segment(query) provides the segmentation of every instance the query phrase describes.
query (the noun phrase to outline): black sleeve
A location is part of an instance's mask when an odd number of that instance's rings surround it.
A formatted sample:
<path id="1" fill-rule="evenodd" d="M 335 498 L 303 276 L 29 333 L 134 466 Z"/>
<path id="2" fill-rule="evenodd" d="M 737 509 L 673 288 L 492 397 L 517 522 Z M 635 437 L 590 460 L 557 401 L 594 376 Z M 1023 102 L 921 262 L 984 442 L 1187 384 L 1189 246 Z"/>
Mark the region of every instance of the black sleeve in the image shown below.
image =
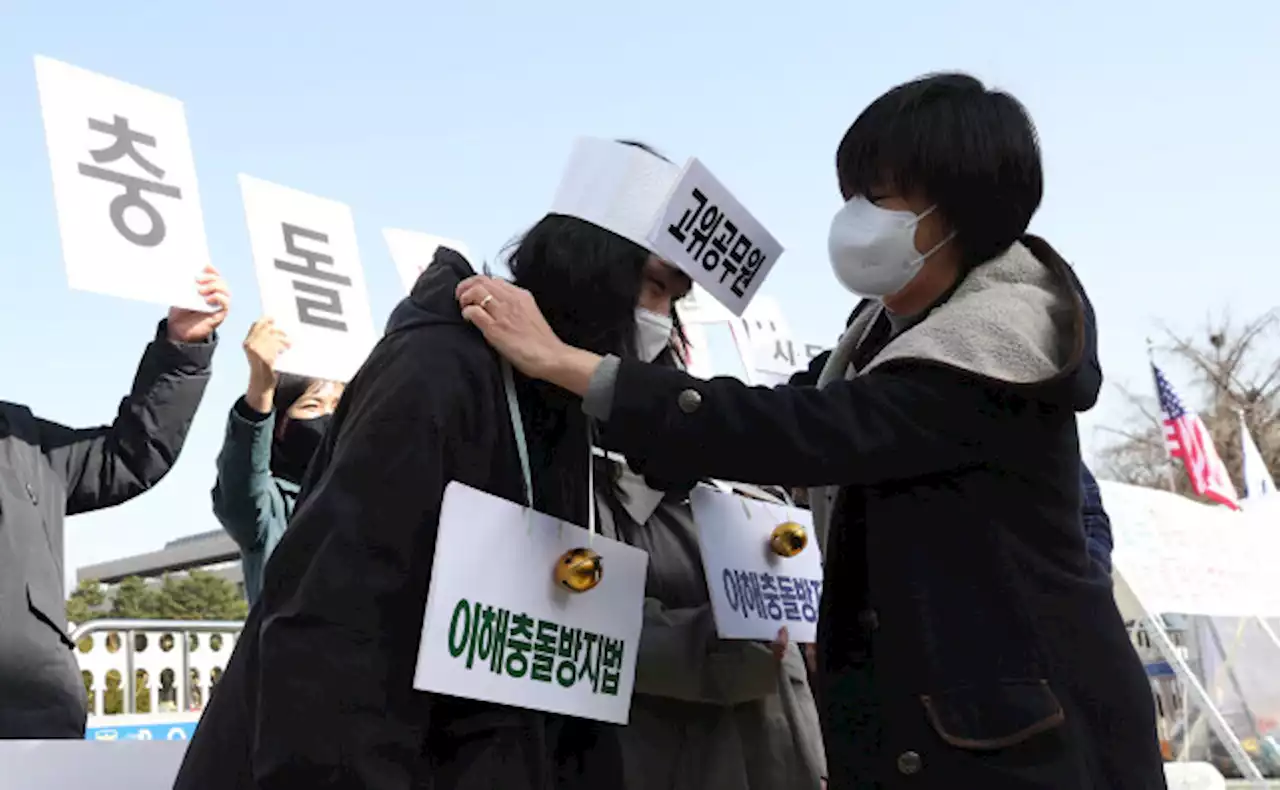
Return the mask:
<path id="1" fill-rule="evenodd" d="M 983 380 L 956 370 L 935 365 L 910 364 L 881 368 L 849 381 L 836 381 L 822 389 L 810 387 L 750 387 L 731 377 L 702 381 L 684 373 L 625 359 L 619 367 L 608 430 L 613 445 L 635 465 L 661 470 L 667 476 L 679 479 L 710 477 L 753 483 L 793 486 L 871 484 L 963 467 L 991 457 L 991 449 L 1013 430 L 1007 402 L 1002 404 Z"/>
<path id="2" fill-rule="evenodd" d="M 470 434 L 480 420 L 496 418 L 458 394 L 459 371 L 455 356 L 445 351 L 407 346 L 392 354 L 377 348 L 345 394 L 334 430 L 310 472 L 311 482 L 269 567 L 259 650 L 258 706 L 253 761 L 256 784 L 266 790 L 409 790 L 424 741 L 426 695 L 413 690 L 412 681 L 444 487 L 463 458 L 489 457 L 491 449 L 460 447 L 451 437 Z"/>
<path id="3" fill-rule="evenodd" d="M 832 354 L 832 350 L 826 350 L 812 359 L 805 370 L 793 373 L 787 383 L 792 386 L 816 386 L 827 361 Z"/>
<path id="4" fill-rule="evenodd" d="M 180 452 L 210 376 L 210 363 L 217 343 L 214 339 L 201 343 L 178 343 L 167 339 L 167 322 L 161 322 L 154 340 L 148 345 L 136 374 L 130 394 L 121 403 L 115 421 L 109 426 L 76 430 L 48 421 L 38 420 L 42 450 L 52 469 L 63 479 L 67 492 L 66 513 L 70 515 L 110 507 L 128 500 L 156 484 L 172 468 Z"/>

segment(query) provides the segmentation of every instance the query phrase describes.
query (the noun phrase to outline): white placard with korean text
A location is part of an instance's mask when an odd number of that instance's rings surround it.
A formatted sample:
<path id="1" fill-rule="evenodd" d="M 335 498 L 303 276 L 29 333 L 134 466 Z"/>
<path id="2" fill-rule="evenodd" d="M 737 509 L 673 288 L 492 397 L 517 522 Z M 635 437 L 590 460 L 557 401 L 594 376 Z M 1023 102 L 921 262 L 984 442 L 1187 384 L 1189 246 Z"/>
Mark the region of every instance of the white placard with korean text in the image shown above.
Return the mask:
<path id="1" fill-rule="evenodd" d="M 415 231 L 388 228 L 383 230 L 383 234 L 400 277 L 406 294 L 410 291 L 420 275 L 433 261 L 436 252 L 441 246 L 453 249 L 475 266 L 468 247 L 461 242 Z"/>
<path id="2" fill-rule="evenodd" d="M 776 336 L 757 343 L 753 342 L 753 358 L 755 362 L 756 370 L 784 381 L 793 373 L 806 369 L 811 361 L 830 347 L 811 343 L 802 344 L 789 337 L 783 336 Z"/>
<path id="3" fill-rule="evenodd" d="M 787 627 L 790 641 L 806 643 L 816 642 L 816 626 L 823 579 L 820 550 L 815 540 L 809 511 L 787 505 L 768 503 L 700 486 L 691 492 L 691 503 L 698 530 L 700 550 L 718 634 L 723 639 L 773 641 L 782 625 Z M 773 552 L 768 543 L 776 526 L 788 520 L 802 525 L 810 536 L 806 546 L 797 556 L 784 558 Z"/>
<path id="4" fill-rule="evenodd" d="M 682 270 L 736 316 L 741 315 L 783 251 L 782 246 L 696 158 L 689 160 L 649 235 L 648 240 L 653 251 Z"/>
<path id="5" fill-rule="evenodd" d="M 628 722 L 641 627 L 648 555 L 642 550 L 611 540 L 455 481 L 446 488 L 439 520 L 437 542 L 414 681 L 419 690 L 621 724 Z M 566 551 L 590 547 L 602 557 L 603 576 L 597 587 L 578 594 L 564 589 L 554 582 L 555 565 Z"/>
<path id="6" fill-rule="evenodd" d="M 1203 504 L 1173 493 L 1100 480 L 1103 505 L 1110 519 L 1114 539 L 1113 566 L 1147 612 L 1218 616 L 1280 617 L 1280 584 L 1276 583 L 1275 557 L 1280 556 L 1280 533 L 1273 521 L 1247 512 L 1236 512 L 1222 506 Z"/>
<path id="7" fill-rule="evenodd" d="M 35 65 L 67 277 L 70 288 L 112 296 L 206 311 L 213 309 L 198 294 L 196 277 L 210 262 L 193 156 L 182 101 L 41 56 L 35 57 Z"/>
<path id="8" fill-rule="evenodd" d="M 278 358 L 277 371 L 348 382 L 363 362 L 376 340 L 352 213 L 347 205 L 243 175 L 239 177 L 264 314 L 273 318 L 290 339 L 291 347 Z"/>

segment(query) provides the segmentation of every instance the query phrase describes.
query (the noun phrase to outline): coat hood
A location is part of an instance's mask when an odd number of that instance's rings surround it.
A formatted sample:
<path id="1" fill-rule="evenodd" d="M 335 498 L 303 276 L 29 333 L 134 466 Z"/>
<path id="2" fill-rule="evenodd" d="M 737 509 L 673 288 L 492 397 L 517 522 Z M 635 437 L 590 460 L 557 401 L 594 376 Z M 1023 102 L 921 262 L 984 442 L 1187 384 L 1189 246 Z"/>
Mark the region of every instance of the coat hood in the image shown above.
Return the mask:
<path id="1" fill-rule="evenodd" d="M 418 277 L 409 295 L 394 308 L 386 326 L 386 335 L 415 327 L 444 324 L 465 324 L 456 296 L 456 289 L 460 282 L 476 274 L 470 263 L 458 251 L 442 246 L 437 249 L 431 262 Z"/>
<path id="2" fill-rule="evenodd" d="M 1083 413 L 1097 402 L 1102 380 L 1097 348 L 1096 323 L 1093 308 L 1071 267 L 1042 239 L 1027 235 L 1000 256 L 973 269 L 945 302 L 933 309 L 926 318 L 891 341 L 861 371 L 911 361 L 945 365 L 1009 385 L 1037 399 L 1066 406 Z M 840 345 L 855 343 L 884 311 L 878 304 L 855 318 Z"/>

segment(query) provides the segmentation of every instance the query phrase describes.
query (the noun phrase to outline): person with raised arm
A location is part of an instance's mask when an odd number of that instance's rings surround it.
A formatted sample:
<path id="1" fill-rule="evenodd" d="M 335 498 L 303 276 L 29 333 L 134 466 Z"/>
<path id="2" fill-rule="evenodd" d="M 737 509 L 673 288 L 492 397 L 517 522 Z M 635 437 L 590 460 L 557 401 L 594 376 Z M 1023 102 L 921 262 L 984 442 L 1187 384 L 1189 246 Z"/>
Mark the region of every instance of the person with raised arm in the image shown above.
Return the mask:
<path id="1" fill-rule="evenodd" d="M 111 425 L 75 429 L 35 416 L 27 406 L 0 402 L 0 739 L 83 739 L 87 718 L 85 688 L 67 629 L 64 600 L 64 518 L 112 507 L 148 491 L 168 473 L 178 458 L 209 379 L 217 328 L 223 323 L 230 305 L 230 289 L 211 266 L 198 277 L 199 294 L 215 309 L 208 312 L 172 307 L 145 351 L 131 387 Z"/>

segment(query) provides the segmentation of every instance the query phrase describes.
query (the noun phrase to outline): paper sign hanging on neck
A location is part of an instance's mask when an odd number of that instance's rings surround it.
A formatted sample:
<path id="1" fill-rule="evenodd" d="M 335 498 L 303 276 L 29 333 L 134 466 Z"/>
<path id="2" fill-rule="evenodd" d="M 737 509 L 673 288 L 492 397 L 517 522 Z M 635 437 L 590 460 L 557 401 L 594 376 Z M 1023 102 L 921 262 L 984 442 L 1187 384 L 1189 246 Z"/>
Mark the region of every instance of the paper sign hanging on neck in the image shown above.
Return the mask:
<path id="1" fill-rule="evenodd" d="M 681 270 L 734 314 L 740 316 L 784 249 L 698 159 L 690 159 L 682 169 L 642 149 L 609 140 L 582 137 L 576 143 L 550 211 L 583 219 L 636 243 Z"/>
<path id="2" fill-rule="evenodd" d="M 400 277 L 406 293 L 411 291 L 419 276 L 433 262 L 436 252 L 442 247 L 452 249 L 474 265 L 469 248 L 462 242 L 414 231 L 387 228 L 383 230 L 383 234 Z"/>
<path id="3" fill-rule="evenodd" d="M 348 381 L 362 364 L 376 339 L 351 210 L 346 205 L 242 175 L 240 180 L 252 251 L 265 315 L 271 316 L 290 338 L 291 346 L 280 355 L 277 371 L 331 380 Z"/>
<path id="4" fill-rule="evenodd" d="M 768 503 L 700 486 L 691 491 L 690 499 L 698 534 L 700 552 L 719 638 L 772 641 L 781 627 L 787 627 L 791 641 L 805 643 L 816 641 L 816 626 L 823 579 L 820 550 L 816 540 L 809 539 L 803 549 L 791 557 L 780 557 L 770 546 L 776 528 L 791 521 L 813 535 L 811 513 L 795 506 Z"/>
<path id="5" fill-rule="evenodd" d="M 447 485 L 440 511 L 435 551 L 413 683 L 418 690 L 620 724 L 628 722 L 642 623 L 648 556 L 641 550 L 588 531 L 455 481 Z M 588 547 L 602 558 L 603 573 L 597 586 L 576 594 L 557 586 L 553 569 L 567 551 Z"/>

